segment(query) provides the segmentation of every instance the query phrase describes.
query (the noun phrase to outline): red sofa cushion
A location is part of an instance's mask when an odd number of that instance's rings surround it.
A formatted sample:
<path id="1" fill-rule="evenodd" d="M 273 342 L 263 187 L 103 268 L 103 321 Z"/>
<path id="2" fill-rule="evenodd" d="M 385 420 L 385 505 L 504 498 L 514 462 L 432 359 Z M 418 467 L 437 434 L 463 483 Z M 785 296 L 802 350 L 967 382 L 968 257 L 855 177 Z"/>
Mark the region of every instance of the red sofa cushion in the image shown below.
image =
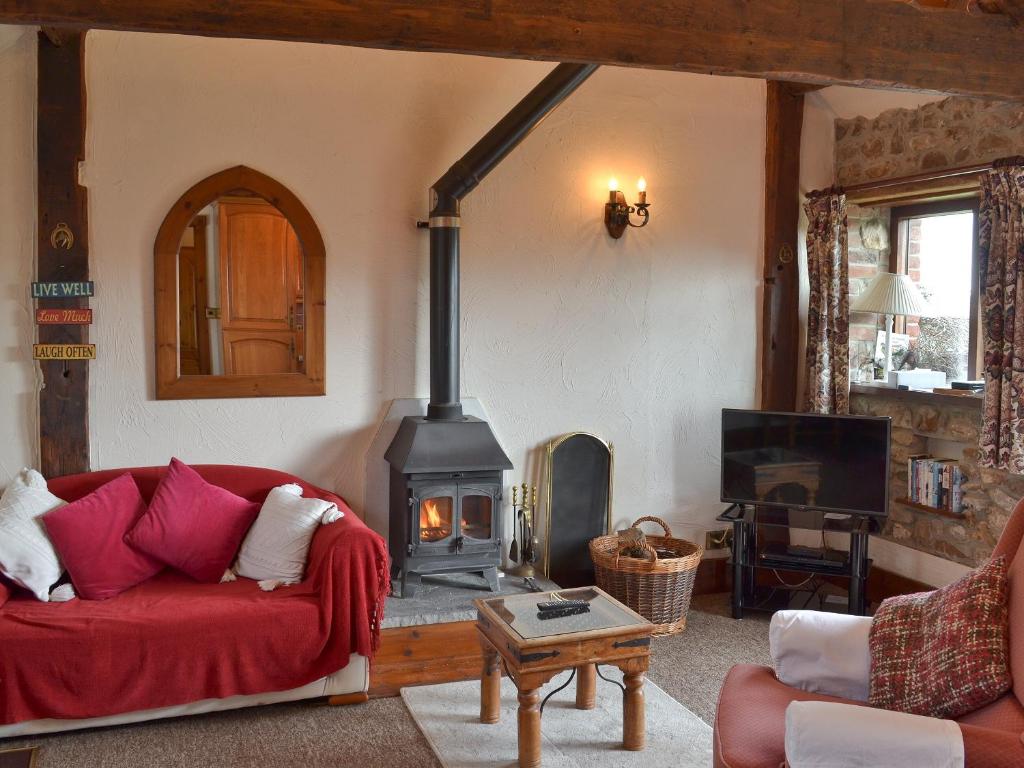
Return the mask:
<path id="1" fill-rule="evenodd" d="M 9 587 L 6 583 L 4 579 L 0 578 L 0 609 L 7 602 L 10 597 L 11 592 Z"/>
<path id="2" fill-rule="evenodd" d="M 153 495 L 147 511 L 127 536 L 127 541 L 132 547 L 201 582 L 212 583 L 218 582 L 235 557 L 243 538 L 259 512 L 259 505 L 218 486 L 207 482 L 193 469 L 174 457 Z"/>
<path id="3" fill-rule="evenodd" d="M 1007 603 L 1008 590 L 1005 557 L 997 557 L 955 582 L 932 592 L 898 596 L 884 600 L 874 616 L 870 632 L 871 669 L 869 703 L 885 709 L 941 718 L 955 718 L 996 700 L 1011 687 Z"/>
<path id="4" fill-rule="evenodd" d="M 152 577 L 164 567 L 160 562 L 126 544 L 124 538 L 145 512 L 145 505 L 131 473 L 124 473 L 86 496 L 45 514 L 41 518 L 52 542 L 69 574 L 78 596 L 87 600 L 102 600 L 111 598 Z"/>

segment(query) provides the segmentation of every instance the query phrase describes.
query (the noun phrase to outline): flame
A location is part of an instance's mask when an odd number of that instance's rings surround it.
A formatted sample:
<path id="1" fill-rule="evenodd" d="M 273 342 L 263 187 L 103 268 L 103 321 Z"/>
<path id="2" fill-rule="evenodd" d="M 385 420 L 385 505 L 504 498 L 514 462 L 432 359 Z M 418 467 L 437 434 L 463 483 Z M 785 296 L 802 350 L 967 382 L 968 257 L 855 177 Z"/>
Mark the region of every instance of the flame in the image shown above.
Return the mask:
<path id="1" fill-rule="evenodd" d="M 420 522 L 421 528 L 438 528 L 442 526 L 442 518 L 438 509 L 436 500 L 432 499 L 428 499 L 423 504 L 421 510 L 421 520 Z"/>

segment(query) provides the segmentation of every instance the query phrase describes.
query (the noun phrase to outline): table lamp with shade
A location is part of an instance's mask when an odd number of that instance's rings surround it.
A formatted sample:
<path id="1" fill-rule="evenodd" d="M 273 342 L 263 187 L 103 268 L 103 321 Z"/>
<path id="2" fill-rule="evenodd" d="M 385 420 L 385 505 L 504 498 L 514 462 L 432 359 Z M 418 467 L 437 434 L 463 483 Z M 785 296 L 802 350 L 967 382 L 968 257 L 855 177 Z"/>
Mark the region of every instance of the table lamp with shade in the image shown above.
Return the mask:
<path id="1" fill-rule="evenodd" d="M 852 304 L 851 310 L 865 312 L 870 312 L 884 315 L 886 324 L 885 355 L 885 379 L 892 367 L 892 328 L 895 316 L 928 316 L 930 312 L 927 302 L 908 275 L 883 272 L 877 275 L 862 294 L 857 297 Z"/>

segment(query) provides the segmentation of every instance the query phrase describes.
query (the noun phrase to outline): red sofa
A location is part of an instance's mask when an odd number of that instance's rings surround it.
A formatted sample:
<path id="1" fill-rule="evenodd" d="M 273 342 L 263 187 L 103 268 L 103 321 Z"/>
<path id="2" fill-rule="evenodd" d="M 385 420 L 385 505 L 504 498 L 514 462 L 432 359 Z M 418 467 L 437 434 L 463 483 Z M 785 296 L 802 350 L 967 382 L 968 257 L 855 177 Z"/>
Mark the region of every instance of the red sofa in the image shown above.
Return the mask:
<path id="1" fill-rule="evenodd" d="M 304 494 L 333 501 L 345 514 L 340 521 L 319 527 L 310 549 L 305 579 L 300 584 L 264 593 L 248 578 L 222 584 L 200 584 L 170 569 L 112 599 L 101 601 L 75 600 L 65 603 L 42 603 L 26 595 L 16 595 L 0 608 L 0 737 L 120 723 L 289 700 L 366 691 L 370 659 L 377 648 L 385 598 L 389 589 L 388 558 L 384 541 L 360 521 L 342 499 L 284 472 L 240 466 L 201 465 L 193 467 L 207 480 L 253 501 L 262 501 L 274 486 L 298 482 Z M 48 489 L 66 501 L 76 500 L 127 471 L 133 475 L 147 504 L 166 468 L 152 467 L 101 471 L 52 479 Z"/>
<path id="2" fill-rule="evenodd" d="M 714 768 L 777 768 L 784 763 L 785 710 L 792 701 L 821 701 L 854 704 L 860 703 L 808 692 L 790 687 L 778 680 L 771 668 L 755 665 L 737 665 L 730 670 L 721 689 L 714 728 Z M 1024 602 L 1020 597 L 1024 581 L 1019 575 L 1024 572 L 1013 567 L 1014 559 L 1024 557 L 1024 501 L 1018 504 L 1005 528 L 993 553 L 993 557 L 1006 556 L 1010 566 L 1010 659 L 1014 682 L 1012 689 L 996 701 L 957 719 L 963 738 L 966 768 L 1007 768 L 1024 765 L 1024 676 L 1018 671 L 1024 669 Z"/>

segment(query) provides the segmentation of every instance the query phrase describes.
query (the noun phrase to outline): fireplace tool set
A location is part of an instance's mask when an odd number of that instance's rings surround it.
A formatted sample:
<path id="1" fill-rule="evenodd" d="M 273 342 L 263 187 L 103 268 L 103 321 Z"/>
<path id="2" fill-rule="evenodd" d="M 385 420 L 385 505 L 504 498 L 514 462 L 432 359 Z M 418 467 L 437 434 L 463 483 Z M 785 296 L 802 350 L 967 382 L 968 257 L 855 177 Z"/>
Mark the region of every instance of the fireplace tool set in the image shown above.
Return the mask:
<path id="1" fill-rule="evenodd" d="M 539 542 L 535 534 L 535 516 L 537 497 L 536 486 L 529 487 L 524 482 L 520 487 L 512 486 L 513 525 L 513 539 L 509 552 L 509 559 L 517 565 L 508 571 L 511 575 L 532 578 L 535 574 L 534 563 L 538 562 Z M 521 487 L 522 499 L 518 498 Z"/>

